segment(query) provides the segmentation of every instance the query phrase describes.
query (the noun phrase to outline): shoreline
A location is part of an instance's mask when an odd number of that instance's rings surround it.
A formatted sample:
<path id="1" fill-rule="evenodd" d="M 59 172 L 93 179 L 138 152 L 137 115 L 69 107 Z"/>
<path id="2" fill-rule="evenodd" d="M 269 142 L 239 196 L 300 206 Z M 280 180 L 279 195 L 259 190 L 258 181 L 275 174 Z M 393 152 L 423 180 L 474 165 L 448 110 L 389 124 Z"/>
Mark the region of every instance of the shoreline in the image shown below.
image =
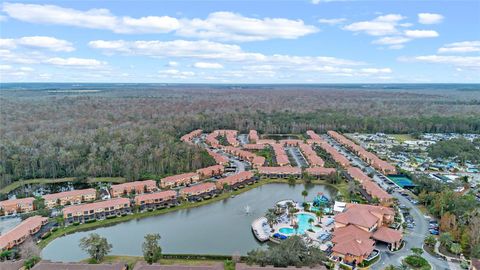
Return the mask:
<path id="1" fill-rule="evenodd" d="M 223 193 L 214 198 L 193 203 L 189 202 L 184 202 L 178 206 L 152 211 L 139 212 L 124 216 L 113 218 L 115 219 L 107 219 L 90 223 L 85 223 L 75 226 L 74 224 L 67 227 L 61 227 L 47 238 L 42 240 L 38 243 L 38 247 L 42 250 L 51 242 L 57 238 L 78 232 L 92 230 L 101 227 L 108 227 L 120 223 L 138 219 L 161 215 L 176 211 L 198 207 L 221 201 L 227 199 L 233 195 L 238 195 L 267 184 L 273 184 L 277 183 L 284 184 L 288 184 L 288 179 L 261 179 L 256 184 L 248 185 L 241 189 L 234 191 Z M 343 193 L 347 191 L 343 188 L 329 183 L 323 180 L 315 180 L 310 183 L 313 185 L 322 185 L 334 188 L 339 193 Z M 300 184 L 305 184 L 304 180 L 296 180 L 295 185 Z"/>

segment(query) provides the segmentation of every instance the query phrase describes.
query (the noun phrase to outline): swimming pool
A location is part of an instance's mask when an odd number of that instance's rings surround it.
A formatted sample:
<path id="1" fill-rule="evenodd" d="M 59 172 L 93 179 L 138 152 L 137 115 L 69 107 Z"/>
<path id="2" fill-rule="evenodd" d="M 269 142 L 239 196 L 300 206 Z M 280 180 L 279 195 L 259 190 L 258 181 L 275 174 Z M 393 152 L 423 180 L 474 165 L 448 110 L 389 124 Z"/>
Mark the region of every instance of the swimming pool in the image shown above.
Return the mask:
<path id="1" fill-rule="evenodd" d="M 313 225 L 309 223 L 310 218 L 311 219 L 316 220 L 316 218 L 314 215 L 306 213 L 295 214 L 297 221 L 298 225 L 297 234 L 304 234 L 307 230 L 312 229 L 316 230 L 315 229 Z M 294 229 L 290 227 L 279 228 L 279 232 L 285 235 L 290 235 L 295 234 L 295 229 Z"/>

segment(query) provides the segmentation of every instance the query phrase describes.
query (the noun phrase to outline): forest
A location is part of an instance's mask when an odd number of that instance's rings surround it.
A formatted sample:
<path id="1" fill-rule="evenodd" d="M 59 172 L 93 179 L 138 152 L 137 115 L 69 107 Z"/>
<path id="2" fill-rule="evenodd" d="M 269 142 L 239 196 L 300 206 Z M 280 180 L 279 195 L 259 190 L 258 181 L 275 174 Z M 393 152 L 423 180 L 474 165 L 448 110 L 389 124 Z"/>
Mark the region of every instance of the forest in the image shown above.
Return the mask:
<path id="1" fill-rule="evenodd" d="M 480 133 L 480 97 L 478 91 L 462 91 L 454 87 L 433 86 L 389 87 L 331 86 L 273 85 L 269 86 L 187 85 L 114 84 L 94 85 L 28 85 L 22 87 L 3 85 L 0 91 L 0 188 L 20 179 L 74 177 L 100 177 L 121 176 L 131 180 L 150 178 L 158 179 L 167 175 L 190 171 L 214 163 L 204 150 L 183 143 L 179 140 L 180 136 L 195 129 L 200 128 L 208 132 L 218 128 L 238 129 L 241 133 L 255 128 L 262 134 L 288 133 L 299 134 L 311 128 L 320 133 L 333 129 L 345 132 L 379 132 L 390 133 L 445 132 Z M 99 90 L 87 92 L 77 92 L 78 89 Z"/>

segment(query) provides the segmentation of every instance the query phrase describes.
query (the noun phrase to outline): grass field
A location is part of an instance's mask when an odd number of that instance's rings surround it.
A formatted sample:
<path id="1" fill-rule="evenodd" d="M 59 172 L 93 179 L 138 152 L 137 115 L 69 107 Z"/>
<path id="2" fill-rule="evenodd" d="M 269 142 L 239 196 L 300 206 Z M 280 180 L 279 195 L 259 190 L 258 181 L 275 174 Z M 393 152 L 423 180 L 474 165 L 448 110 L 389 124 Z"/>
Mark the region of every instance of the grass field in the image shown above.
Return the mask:
<path id="1" fill-rule="evenodd" d="M 405 141 L 410 140 L 414 140 L 414 138 L 409 134 L 389 134 L 389 136 L 391 136 L 396 140 L 401 143 L 403 143 Z"/>
<path id="2" fill-rule="evenodd" d="M 224 260 L 220 260 L 204 259 L 206 260 L 198 259 L 173 259 L 167 258 L 169 259 L 161 258 L 158 263 L 165 265 L 211 265 L 220 263 L 224 263 Z M 129 265 L 129 269 L 133 269 L 133 266 L 138 262 L 144 262 L 144 258 L 139 256 L 110 255 L 105 257 L 101 263 L 105 263 L 109 264 L 114 263 L 123 263 Z M 81 262 L 85 262 L 89 263 L 91 259 L 86 259 Z"/>
<path id="3" fill-rule="evenodd" d="M 76 225 L 60 228 L 54 232 L 47 238 L 40 241 L 38 245 L 40 249 L 42 249 L 55 239 L 64 235 L 71 234 L 80 231 L 86 231 L 100 227 L 104 227 L 131 220 L 136 219 L 159 215 L 183 209 L 192 208 L 201 206 L 226 199 L 233 195 L 237 195 L 266 184 L 273 183 L 288 183 L 288 180 L 284 179 L 263 179 L 252 185 L 247 185 L 245 188 L 236 190 L 237 191 L 226 192 L 214 198 L 198 202 L 184 202 L 180 205 L 175 207 L 151 211 L 141 212 L 136 213 L 111 219 L 107 219 L 93 222 L 94 223 L 86 223 L 75 226 Z M 314 184 L 320 184 L 332 186 L 338 190 L 343 196 L 347 195 L 347 184 L 343 183 L 338 185 L 332 185 L 320 180 L 316 180 L 311 182 Z M 304 180 L 297 180 L 297 184 L 302 184 Z"/>
<path id="4" fill-rule="evenodd" d="M 43 178 L 23 180 L 18 180 L 7 186 L 1 189 L 0 190 L 0 194 L 7 194 L 12 191 L 22 186 L 30 184 L 48 184 L 59 183 L 70 182 L 76 180 L 72 176 L 67 178 L 49 179 Z M 101 177 L 97 178 L 88 178 L 87 182 L 91 183 L 104 182 L 118 183 L 122 183 L 126 181 L 126 179 L 122 177 Z"/>

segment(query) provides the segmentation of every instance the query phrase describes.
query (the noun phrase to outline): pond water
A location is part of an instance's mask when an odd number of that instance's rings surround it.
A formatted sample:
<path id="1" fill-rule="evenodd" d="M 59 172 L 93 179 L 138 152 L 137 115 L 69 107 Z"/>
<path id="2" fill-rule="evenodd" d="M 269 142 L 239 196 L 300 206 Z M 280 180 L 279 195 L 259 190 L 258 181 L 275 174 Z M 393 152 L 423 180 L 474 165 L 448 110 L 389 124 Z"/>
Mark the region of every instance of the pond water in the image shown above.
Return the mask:
<path id="1" fill-rule="evenodd" d="M 333 188 L 321 185 L 313 185 L 309 186 L 299 185 L 292 186 L 285 184 L 268 184 L 228 199 L 200 207 L 176 211 L 162 215 L 125 222 L 108 227 L 95 229 L 87 232 L 79 232 L 59 238 L 50 243 L 42 252 L 43 259 L 58 261 L 79 261 L 89 256 L 78 247 L 79 240 L 90 233 L 95 232 L 106 238 L 113 246 L 111 254 L 142 256 L 142 244 L 145 233 L 159 233 L 161 237 L 161 244 L 163 253 L 174 254 L 212 254 L 227 255 L 240 254 L 245 255 L 248 251 L 267 245 L 257 242 L 251 231 L 251 222 L 265 213 L 266 209 L 273 207 L 276 202 L 285 199 L 303 200 L 301 193 L 304 189 L 308 190 L 310 200 L 320 191 L 330 198 L 337 192 Z"/>

